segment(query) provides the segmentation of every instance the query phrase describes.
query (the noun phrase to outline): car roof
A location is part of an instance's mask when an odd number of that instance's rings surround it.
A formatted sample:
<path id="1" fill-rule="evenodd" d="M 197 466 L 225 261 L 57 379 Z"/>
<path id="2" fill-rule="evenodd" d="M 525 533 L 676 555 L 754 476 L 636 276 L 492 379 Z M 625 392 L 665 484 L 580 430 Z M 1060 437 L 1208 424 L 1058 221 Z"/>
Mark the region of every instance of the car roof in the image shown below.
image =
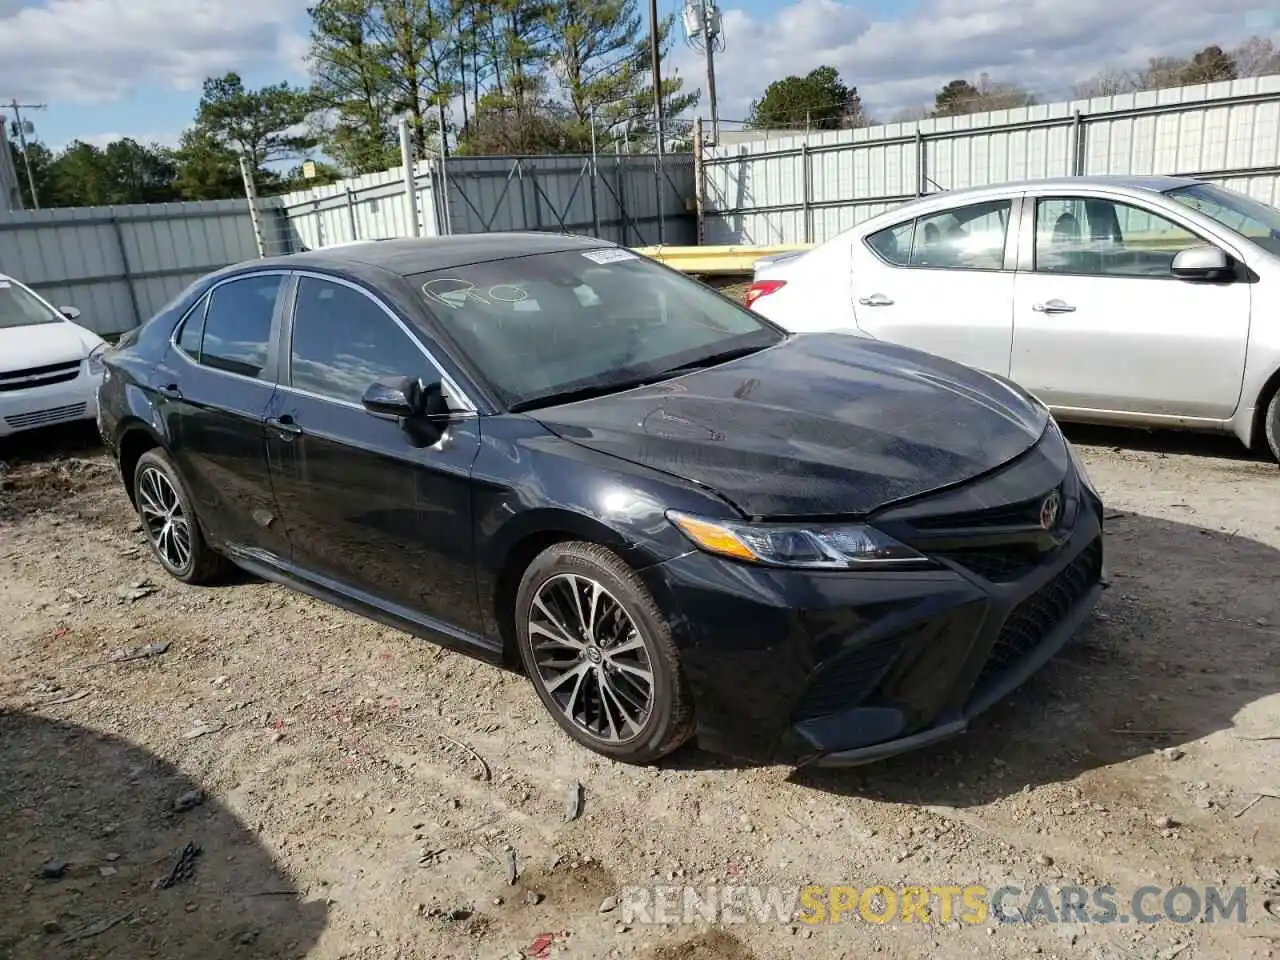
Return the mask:
<path id="1" fill-rule="evenodd" d="M 495 232 L 441 237 L 388 239 L 345 243 L 294 254 L 252 261 L 238 267 L 304 269 L 308 267 L 326 268 L 341 271 L 356 266 L 373 267 L 403 277 L 482 262 L 573 250 L 617 246 L 610 241 L 574 235 L 531 232 Z"/>

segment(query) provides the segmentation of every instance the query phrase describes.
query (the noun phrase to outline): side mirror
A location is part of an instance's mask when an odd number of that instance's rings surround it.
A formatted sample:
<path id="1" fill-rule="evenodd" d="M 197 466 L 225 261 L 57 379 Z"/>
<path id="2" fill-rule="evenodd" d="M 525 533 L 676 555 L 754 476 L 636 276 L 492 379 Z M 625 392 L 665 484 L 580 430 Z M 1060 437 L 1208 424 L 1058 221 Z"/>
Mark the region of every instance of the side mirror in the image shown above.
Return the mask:
<path id="1" fill-rule="evenodd" d="M 421 412 L 422 406 L 422 389 L 419 381 L 415 378 L 407 377 L 398 381 L 379 381 L 371 385 L 362 396 L 362 404 L 369 413 L 379 416 L 394 418 L 409 418 Z"/>
<path id="2" fill-rule="evenodd" d="M 66 305 L 58 307 L 59 312 L 65 317 L 70 320 L 75 321 L 81 316 L 81 312 L 77 307 Z"/>
<path id="3" fill-rule="evenodd" d="M 1174 277 L 1185 280 L 1216 281 L 1230 279 L 1232 272 L 1232 264 L 1226 253 L 1216 246 L 1208 245 L 1199 245 L 1179 251 L 1172 260 L 1171 272 Z"/>

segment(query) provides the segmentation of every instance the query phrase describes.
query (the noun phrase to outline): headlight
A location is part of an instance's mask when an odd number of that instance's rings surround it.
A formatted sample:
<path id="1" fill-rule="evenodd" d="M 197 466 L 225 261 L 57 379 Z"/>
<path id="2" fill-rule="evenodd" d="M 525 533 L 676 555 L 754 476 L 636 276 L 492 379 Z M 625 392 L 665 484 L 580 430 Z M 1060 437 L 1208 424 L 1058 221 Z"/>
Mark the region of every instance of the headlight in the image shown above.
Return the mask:
<path id="1" fill-rule="evenodd" d="M 701 549 L 726 557 L 768 565 L 805 568 L 841 569 L 930 564 L 928 558 L 871 526 L 859 524 L 805 525 L 765 523 L 748 523 L 700 518 L 669 510 L 667 518 Z"/>
<path id="2" fill-rule="evenodd" d="M 1098 491 L 1091 478 L 1082 460 L 1079 456 L 1073 444 L 1063 438 L 1066 444 L 1074 467 L 1081 481 L 1087 489 L 1097 497 L 1099 496 Z"/>
<path id="3" fill-rule="evenodd" d="M 93 349 L 87 357 L 87 365 L 88 373 L 92 376 L 97 376 L 102 374 L 104 369 L 103 358 L 107 348 L 106 344 L 101 344 Z"/>

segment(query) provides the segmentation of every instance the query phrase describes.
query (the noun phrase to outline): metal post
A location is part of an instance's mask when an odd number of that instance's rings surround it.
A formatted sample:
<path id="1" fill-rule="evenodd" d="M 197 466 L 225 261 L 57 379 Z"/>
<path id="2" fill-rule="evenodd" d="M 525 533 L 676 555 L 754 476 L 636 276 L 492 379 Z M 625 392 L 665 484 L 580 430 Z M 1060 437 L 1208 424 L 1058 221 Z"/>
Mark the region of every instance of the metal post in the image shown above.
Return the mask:
<path id="1" fill-rule="evenodd" d="M 655 201 L 657 205 L 657 241 L 660 246 L 664 241 L 664 220 L 662 183 L 665 130 L 662 106 L 659 29 L 657 0 L 649 0 L 650 24 L 650 50 L 656 130 L 654 172 Z"/>
<path id="2" fill-rule="evenodd" d="M 347 212 L 352 241 L 360 239 L 355 211 L 355 206 L 354 193 L 349 184 L 345 184 L 344 188 Z"/>
<path id="3" fill-rule="evenodd" d="M 421 237 L 421 226 L 419 219 L 414 160 L 411 145 L 409 119 L 403 116 L 399 122 L 399 135 L 404 185 L 409 210 L 411 237 Z"/>
<path id="4" fill-rule="evenodd" d="M 252 226 L 258 251 L 261 258 L 266 256 L 264 239 L 261 221 L 257 203 L 256 189 L 251 166 L 247 155 L 241 154 L 239 158 L 239 164 L 246 197 L 248 203 Z"/>
<path id="5" fill-rule="evenodd" d="M 695 118 L 693 147 L 695 176 L 696 243 L 701 246 L 705 241 L 704 200 L 705 192 L 705 166 L 703 156 L 704 143 L 703 136 L 703 122 L 700 116 Z"/>
<path id="6" fill-rule="evenodd" d="M 598 205 L 598 167 L 595 114 L 594 107 L 590 110 L 591 152 L 591 165 L 590 198 L 594 235 L 597 239 L 601 238 L 601 228 Z"/>
<path id="7" fill-rule="evenodd" d="M 442 224 L 445 234 L 449 236 L 453 234 L 447 170 L 448 155 L 447 150 L 447 144 L 444 129 L 444 115 L 441 111 L 440 154 L 440 204 L 443 213 Z"/>
<path id="8" fill-rule="evenodd" d="M 22 107 L 28 107 L 34 109 L 44 109 L 44 104 L 19 104 L 15 98 L 10 104 L 15 116 L 15 125 L 22 154 L 32 200 L 33 209 L 40 210 L 37 189 L 30 160 L 21 113 Z"/>
<path id="9" fill-rule="evenodd" d="M 1074 176 L 1081 176 L 1084 168 L 1083 155 L 1083 132 L 1082 113 L 1076 109 L 1072 119 L 1071 150 L 1072 150 L 1069 173 Z"/>
<path id="10" fill-rule="evenodd" d="M 133 276 L 125 242 L 121 223 L 118 217 L 112 217 L 111 222 L 117 243 L 122 265 L 122 270 L 124 277 L 131 307 L 135 320 L 135 325 L 141 325 L 144 319 L 141 313 Z"/>
<path id="11" fill-rule="evenodd" d="M 615 153 L 615 183 L 617 187 L 617 197 L 619 209 L 619 216 L 622 228 L 622 242 L 624 246 L 628 245 L 629 237 L 629 226 L 625 200 L 625 180 L 623 174 L 620 156 Z"/>
<path id="12" fill-rule="evenodd" d="M 918 128 L 915 134 L 916 160 L 916 182 L 915 197 L 924 196 L 927 181 L 925 140 Z"/>
<path id="13" fill-rule="evenodd" d="M 802 168 L 802 208 L 803 242 L 807 244 L 812 243 L 812 221 L 811 198 L 812 181 L 811 160 L 808 144 L 806 140 L 801 146 L 800 160 Z"/>

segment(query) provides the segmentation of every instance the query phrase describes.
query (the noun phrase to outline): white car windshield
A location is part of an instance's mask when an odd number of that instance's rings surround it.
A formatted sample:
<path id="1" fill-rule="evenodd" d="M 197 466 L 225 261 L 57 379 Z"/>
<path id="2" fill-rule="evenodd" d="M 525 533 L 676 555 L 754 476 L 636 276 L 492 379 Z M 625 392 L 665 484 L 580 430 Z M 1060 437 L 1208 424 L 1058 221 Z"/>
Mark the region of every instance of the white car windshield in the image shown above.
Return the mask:
<path id="1" fill-rule="evenodd" d="M 40 324 L 63 322 L 64 318 L 23 287 L 7 279 L 0 279 L 0 329 Z"/>
<path id="2" fill-rule="evenodd" d="M 1211 218 L 1226 227 L 1242 235 L 1273 254 L 1280 255 L 1280 210 L 1257 201 L 1243 194 L 1211 184 L 1205 183 L 1175 189 L 1166 193 L 1169 197 Z"/>

